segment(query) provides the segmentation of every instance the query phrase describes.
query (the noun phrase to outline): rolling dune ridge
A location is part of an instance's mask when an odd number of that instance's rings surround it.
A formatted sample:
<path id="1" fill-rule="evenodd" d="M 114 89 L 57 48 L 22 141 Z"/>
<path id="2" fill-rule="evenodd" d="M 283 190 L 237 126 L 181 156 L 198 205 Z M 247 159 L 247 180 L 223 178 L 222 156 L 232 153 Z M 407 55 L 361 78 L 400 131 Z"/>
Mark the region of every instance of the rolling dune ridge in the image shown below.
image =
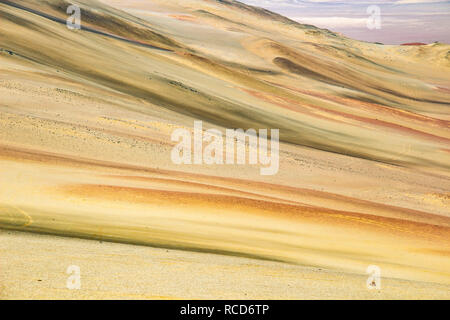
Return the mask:
<path id="1" fill-rule="evenodd" d="M 390 46 L 355 41 L 328 30 L 298 23 L 271 12 L 234 1 L 191 0 L 163 1 L 84 0 L 80 1 L 0 1 L 0 238 L 0 298 L 97 298 L 204 299 L 389 298 L 450 298 L 450 45 L 439 43 L 417 46 Z M 258 165 L 177 165 L 171 162 L 172 132 L 179 128 L 192 129 L 195 120 L 202 120 L 205 128 L 280 129 L 280 171 L 274 176 L 261 176 Z M 88 277 L 83 280 L 84 292 L 68 292 L 64 286 L 64 269 L 74 264 L 87 271 Z M 382 269 L 383 289 L 373 291 L 366 288 L 366 267 L 376 265 Z M 82 30 L 68 30 L 66 8 L 73 3 L 81 7 Z M 37 276 L 47 281 L 34 283 Z"/>

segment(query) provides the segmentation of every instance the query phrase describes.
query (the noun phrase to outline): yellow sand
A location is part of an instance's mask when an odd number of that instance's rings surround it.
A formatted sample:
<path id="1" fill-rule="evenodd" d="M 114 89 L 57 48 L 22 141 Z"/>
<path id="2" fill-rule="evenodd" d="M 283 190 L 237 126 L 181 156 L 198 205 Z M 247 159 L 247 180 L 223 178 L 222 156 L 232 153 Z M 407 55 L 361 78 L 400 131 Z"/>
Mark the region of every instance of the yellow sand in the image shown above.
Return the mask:
<path id="1" fill-rule="evenodd" d="M 247 298 L 311 298 L 450 298 L 450 133 L 449 126 L 450 80 L 449 45 L 435 44 L 418 47 L 384 46 L 354 41 L 325 30 L 296 24 L 282 17 L 240 5 L 198 1 L 79 1 L 85 18 L 84 26 L 136 42 L 132 43 L 83 30 L 75 31 L 38 14 L 42 12 L 66 20 L 65 5 L 62 1 L 14 1 L 20 5 L 40 12 L 33 13 L 1 2 L 0 59 L 0 228 L 52 235 L 46 236 L 1 231 L 0 298 Z M 172 130 L 183 127 L 192 128 L 195 119 L 204 121 L 205 128 L 279 128 L 281 133 L 280 172 L 274 176 L 260 176 L 259 166 L 177 166 L 170 161 Z M 67 292 L 62 281 L 66 267 L 79 262 L 95 280 L 78 293 Z M 367 266 L 378 265 L 387 284 L 378 294 L 365 288 Z M 152 253 L 158 256 L 150 276 L 137 272 Z M 129 285 L 118 291 L 122 281 L 108 282 L 112 274 L 99 272 L 109 268 Z M 207 286 L 192 281 L 194 275 L 214 284 Z M 121 253 L 120 259 L 104 258 L 114 249 Z M 233 280 L 224 286 L 224 265 Z M 34 272 L 48 280 L 34 283 Z M 68 249 L 77 262 L 64 258 Z M 125 243 L 100 245 L 97 240 Z M 172 274 L 180 275 L 175 290 Z M 34 271 L 25 277 L 25 264 Z M 167 268 L 165 258 L 175 263 Z M 47 247 L 56 249 L 38 254 Z M 158 286 L 148 284 L 158 278 Z M 48 269 L 50 260 L 57 265 Z"/>

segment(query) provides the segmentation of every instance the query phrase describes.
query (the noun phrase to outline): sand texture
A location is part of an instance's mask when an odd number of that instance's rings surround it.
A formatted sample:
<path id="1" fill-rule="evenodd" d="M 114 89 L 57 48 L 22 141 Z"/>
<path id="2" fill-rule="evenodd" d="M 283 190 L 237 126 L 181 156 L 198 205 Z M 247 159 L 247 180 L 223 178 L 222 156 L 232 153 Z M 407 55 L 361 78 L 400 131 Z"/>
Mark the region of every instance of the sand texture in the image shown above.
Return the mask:
<path id="1" fill-rule="evenodd" d="M 194 0 L 164 1 L 87 0 L 70 2 L 80 5 L 83 30 L 70 30 L 65 26 L 67 2 L 60 0 L 0 1 L 0 229 L 0 298 L 71 298 L 218 299 L 391 298 L 395 299 L 450 298 L 450 45 L 438 43 L 421 46 L 395 46 L 358 42 L 328 30 L 302 25 L 270 12 L 231 1 Z M 195 120 L 201 120 L 206 128 L 280 128 L 280 170 L 275 176 L 262 176 L 256 165 L 175 165 L 171 160 L 171 133 L 178 128 L 192 129 Z M 66 269 L 70 265 L 79 265 L 85 278 L 79 293 L 65 289 Z M 382 290 L 366 289 L 366 269 L 370 264 L 382 268 Z"/>

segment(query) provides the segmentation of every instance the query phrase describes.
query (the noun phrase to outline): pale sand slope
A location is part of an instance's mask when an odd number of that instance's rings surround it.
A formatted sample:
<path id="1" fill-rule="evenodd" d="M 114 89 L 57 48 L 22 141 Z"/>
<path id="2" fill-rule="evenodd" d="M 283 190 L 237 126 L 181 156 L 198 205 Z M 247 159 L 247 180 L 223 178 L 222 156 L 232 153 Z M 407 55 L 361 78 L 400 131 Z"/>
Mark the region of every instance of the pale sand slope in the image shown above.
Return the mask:
<path id="1" fill-rule="evenodd" d="M 442 299 L 448 298 L 448 286 L 382 278 L 382 290 L 368 290 L 366 286 L 367 277 L 336 272 L 310 267 L 305 267 L 251 259 L 129 245 L 8 231 L 0 231 L 0 299 L 52 299 L 56 297 L 66 299 L 277 299 L 388 299 L 409 298 Z M 68 267 L 75 265 L 81 268 L 81 290 L 71 290 L 67 289 Z"/>
<path id="2" fill-rule="evenodd" d="M 73 249 L 75 258 L 92 245 L 104 256 L 120 246 L 131 262 L 145 252 L 167 252 L 129 244 L 136 244 L 180 250 L 180 266 L 186 258 L 207 261 L 198 252 L 207 253 L 211 263 L 240 266 L 242 257 L 257 259 L 251 263 L 269 268 L 273 276 L 260 281 L 274 290 L 283 279 L 303 282 L 301 274 L 313 272 L 315 278 L 294 294 L 277 294 L 288 298 L 345 297 L 372 298 L 365 287 L 367 265 L 379 265 L 385 278 L 397 279 L 383 288 L 382 297 L 402 298 L 449 297 L 450 273 L 450 158 L 448 45 L 437 44 L 415 49 L 359 43 L 320 29 L 294 24 L 265 12 L 214 1 L 145 2 L 109 1 L 117 10 L 96 1 L 81 1 L 85 22 L 92 29 L 74 32 L 42 15 L 0 3 L 0 16 L 5 27 L 0 29 L 0 228 L 128 243 L 120 245 L 21 234 L 4 240 L 9 246 L 0 262 L 9 264 L 0 283 L 9 290 L 8 297 L 65 297 L 66 292 L 42 288 L 42 284 L 24 291 L 22 280 L 28 269 L 47 270 L 47 262 L 37 259 L 16 268 L 12 267 L 30 251 L 38 255 L 40 251 L 24 239 L 51 239 L 47 243 Z M 175 166 L 170 160 L 172 130 L 182 127 L 191 128 L 195 119 L 203 120 L 206 128 L 280 128 L 283 142 L 280 147 L 280 173 L 271 177 L 262 177 L 257 166 Z M 172 293 L 170 284 L 172 272 L 162 263 L 156 263 L 164 291 L 150 292 L 129 287 L 128 294 L 182 298 L 239 298 L 238 282 L 230 282 L 226 297 L 223 291 L 197 292 L 203 285 L 191 286 L 192 280 Z M 65 7 L 63 2 L 14 1 L 23 6 L 65 19 Z M 259 284 L 244 279 L 255 272 L 242 268 L 232 276 L 241 277 L 254 297 L 269 298 L 277 295 L 257 296 Z M 115 260 L 106 260 L 103 269 L 111 268 L 130 277 L 136 270 Z M 193 267 L 204 271 L 214 284 L 223 279 L 223 272 L 206 264 Z M 50 260 L 64 271 L 67 262 L 58 251 Z M 103 265 L 98 255 L 80 267 L 87 270 Z M 329 277 L 355 288 L 348 293 L 336 289 Z M 133 40 L 133 43 L 90 31 L 95 30 Z M 95 273 L 99 282 L 108 283 L 108 275 Z M 87 297 L 99 297 L 94 291 L 80 293 Z M 190 277 L 190 269 L 179 277 Z M 128 285 L 139 285 L 137 278 Z M 137 45 L 137 41 L 153 47 Z"/>

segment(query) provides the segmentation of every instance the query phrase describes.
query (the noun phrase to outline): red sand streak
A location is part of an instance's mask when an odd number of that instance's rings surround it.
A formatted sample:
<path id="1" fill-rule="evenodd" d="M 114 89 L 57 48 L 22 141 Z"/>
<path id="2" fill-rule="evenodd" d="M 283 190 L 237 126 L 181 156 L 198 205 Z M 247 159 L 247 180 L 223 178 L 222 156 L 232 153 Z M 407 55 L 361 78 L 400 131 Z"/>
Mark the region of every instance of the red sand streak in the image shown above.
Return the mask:
<path id="1" fill-rule="evenodd" d="M 450 121 L 443 120 L 434 118 L 428 116 L 416 114 L 407 111 L 399 110 L 386 106 L 368 102 L 366 102 L 350 98 L 345 98 L 324 94 L 317 92 L 295 88 L 290 86 L 283 85 L 275 83 L 270 83 L 278 86 L 294 91 L 326 100 L 342 104 L 349 107 L 361 109 L 363 108 L 368 111 L 373 112 L 374 110 L 382 112 L 390 115 L 395 115 L 401 118 L 405 118 L 414 120 L 420 122 L 434 125 L 446 128 L 450 128 Z M 450 94 L 450 90 L 442 88 L 443 90 L 447 90 Z"/>
<path id="2" fill-rule="evenodd" d="M 441 92 L 444 92 L 450 94 L 450 89 L 448 88 L 440 87 L 438 87 L 435 89 Z"/>
<path id="3" fill-rule="evenodd" d="M 342 123 L 348 126 L 348 122 L 340 121 L 334 118 L 327 117 L 310 111 L 318 108 L 317 107 L 309 104 L 305 104 L 301 105 L 299 102 L 285 98 L 280 97 L 262 93 L 248 89 L 242 88 L 238 88 L 241 90 L 259 99 L 279 106 L 286 109 L 299 113 L 315 117 L 315 118 Z"/>
<path id="4" fill-rule="evenodd" d="M 176 15 L 170 14 L 169 17 L 182 21 L 193 22 L 197 22 L 197 21 L 196 17 L 192 16 L 184 15 Z"/>
<path id="5" fill-rule="evenodd" d="M 411 43 L 407 43 L 401 45 L 403 46 L 419 46 L 426 45 L 428 44 L 418 42 L 415 42 Z"/>
<path id="6" fill-rule="evenodd" d="M 450 139 L 444 137 L 438 136 L 418 130 L 400 125 L 381 120 L 364 117 L 324 108 L 319 106 L 309 104 L 305 104 L 300 107 L 319 110 L 329 114 L 332 114 L 340 116 L 344 118 L 356 120 L 360 122 L 362 127 L 366 127 L 367 124 L 372 124 L 379 127 L 390 128 L 402 133 L 408 133 L 415 136 L 421 137 L 425 139 L 437 142 L 441 142 L 446 144 L 450 144 Z M 302 112 L 294 106 L 299 106 L 298 102 L 285 98 L 266 94 L 247 89 L 242 88 L 240 89 L 262 100 L 270 102 L 293 111 Z M 316 114 L 313 112 L 308 112 L 304 110 L 302 113 L 330 121 L 344 123 L 344 122 L 336 119 Z M 284 101 L 290 104 L 290 105 L 283 103 Z M 282 100 L 283 102 L 281 102 L 275 100 Z"/>

